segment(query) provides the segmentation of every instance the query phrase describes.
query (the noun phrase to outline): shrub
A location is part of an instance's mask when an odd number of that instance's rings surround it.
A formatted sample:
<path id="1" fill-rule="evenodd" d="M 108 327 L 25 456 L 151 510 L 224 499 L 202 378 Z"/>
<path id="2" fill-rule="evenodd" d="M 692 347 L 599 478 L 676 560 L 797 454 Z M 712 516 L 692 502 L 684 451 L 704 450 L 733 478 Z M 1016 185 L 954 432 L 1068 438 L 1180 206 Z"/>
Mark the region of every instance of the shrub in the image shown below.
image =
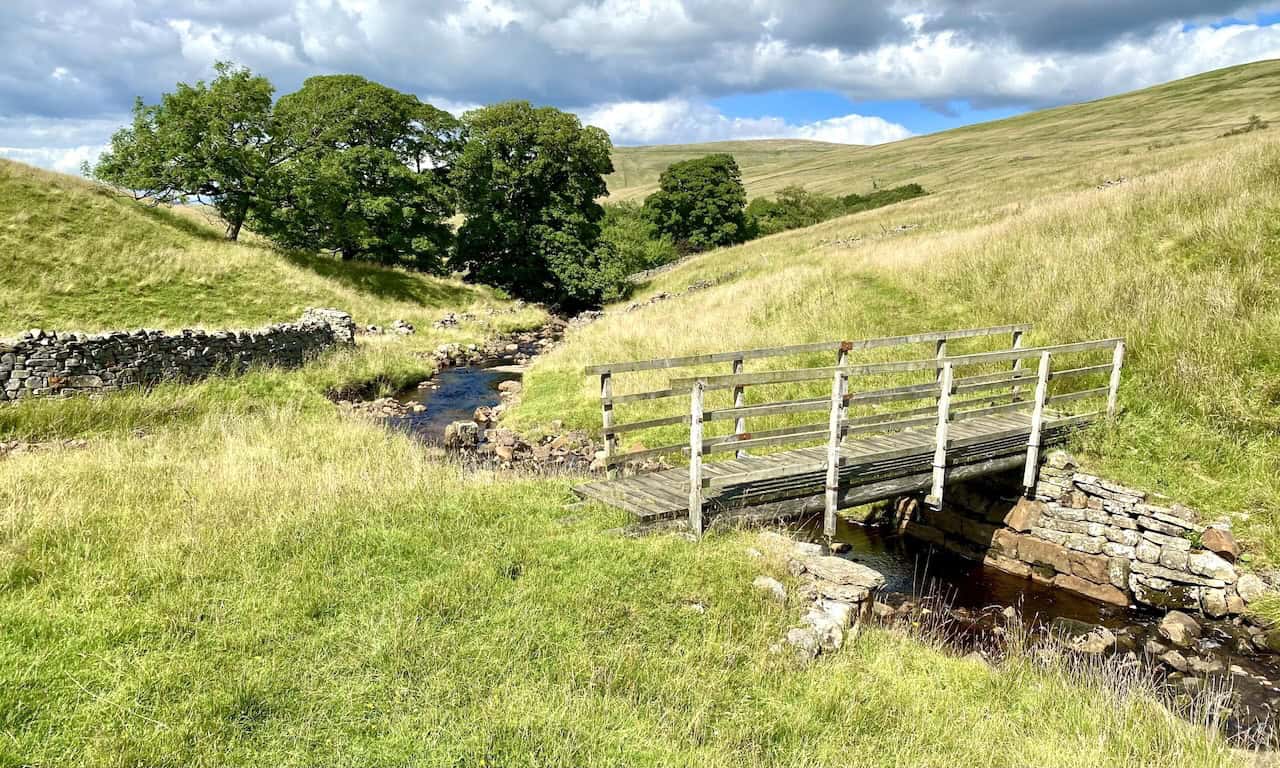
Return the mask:
<path id="1" fill-rule="evenodd" d="M 621 267 L 627 275 L 667 264 L 677 259 L 679 253 L 669 237 L 657 233 L 653 224 L 645 215 L 641 205 L 633 201 L 614 204 L 606 204 L 602 227 L 601 237 L 615 249 Z"/>

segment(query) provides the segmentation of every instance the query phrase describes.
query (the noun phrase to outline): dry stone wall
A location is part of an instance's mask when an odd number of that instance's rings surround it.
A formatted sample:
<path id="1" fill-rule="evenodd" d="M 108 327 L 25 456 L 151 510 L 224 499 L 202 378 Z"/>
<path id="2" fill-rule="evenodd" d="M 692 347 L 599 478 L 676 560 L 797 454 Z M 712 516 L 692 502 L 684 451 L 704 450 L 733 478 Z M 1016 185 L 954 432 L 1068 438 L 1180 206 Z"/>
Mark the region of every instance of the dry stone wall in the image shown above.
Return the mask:
<path id="1" fill-rule="evenodd" d="M 219 372 L 240 372 L 254 364 L 297 366 L 328 348 L 354 345 L 355 326 L 350 315 L 337 309 L 307 309 L 299 320 L 252 330 L 230 331 L 185 330 L 173 333 L 151 330 L 121 331 L 89 335 L 32 330 L 15 339 L 0 341 L 0 402 L 31 398 L 104 393 L 151 385 L 168 380 L 195 380 Z"/>
<path id="2" fill-rule="evenodd" d="M 1034 500 L 1021 498 L 1007 486 L 971 484 L 948 487 L 942 510 L 929 510 L 915 498 L 898 502 L 903 531 L 999 569 L 1115 605 L 1139 604 L 1164 609 L 1194 610 L 1214 618 L 1243 613 L 1247 605 L 1267 588 L 1257 576 L 1239 573 L 1234 564 L 1239 551 L 1226 524 L 1210 526 L 1197 522 L 1195 512 L 1180 505 L 1162 503 L 1143 491 L 1125 487 L 1079 471 L 1070 455 L 1058 450 L 1050 454 L 1041 470 Z"/>

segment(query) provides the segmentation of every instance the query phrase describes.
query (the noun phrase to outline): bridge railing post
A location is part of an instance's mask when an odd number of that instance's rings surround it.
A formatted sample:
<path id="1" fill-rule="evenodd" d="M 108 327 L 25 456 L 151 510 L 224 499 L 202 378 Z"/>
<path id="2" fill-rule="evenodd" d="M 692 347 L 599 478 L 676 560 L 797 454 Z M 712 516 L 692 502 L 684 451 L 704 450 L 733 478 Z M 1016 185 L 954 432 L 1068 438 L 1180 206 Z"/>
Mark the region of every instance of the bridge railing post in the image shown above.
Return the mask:
<path id="1" fill-rule="evenodd" d="M 1039 454 L 1042 440 L 1042 430 L 1045 404 L 1047 400 L 1051 361 L 1051 353 L 1045 350 L 1040 357 L 1034 403 L 1031 420 L 1023 482 L 1025 494 L 1029 497 L 1034 496 L 1038 475 Z"/>
<path id="2" fill-rule="evenodd" d="M 950 406 L 952 390 L 954 386 L 954 371 L 952 363 L 948 362 L 942 366 L 939 381 L 939 395 L 937 403 L 937 422 L 935 432 L 935 452 L 932 464 L 932 490 L 926 501 L 931 507 L 938 508 L 942 507 L 947 464 L 946 459 L 950 417 Z"/>
<path id="3" fill-rule="evenodd" d="M 1011 350 L 1017 350 L 1022 348 L 1024 332 L 1020 329 L 1014 331 L 1012 335 L 1012 339 Z M 1011 402 L 1018 402 L 1021 396 L 1020 389 L 1016 379 L 1012 386 L 1011 393 Z M 1012 365 L 1012 372 L 1015 377 L 1023 370 L 1023 361 L 1020 359 L 1015 359 Z"/>
<path id="4" fill-rule="evenodd" d="M 847 350 L 842 349 L 832 383 L 826 465 L 823 532 L 829 543 L 836 533 L 836 514 L 838 503 L 841 434 L 845 408 L 845 396 L 848 385 L 848 374 L 843 368 L 847 361 Z"/>
<path id="5" fill-rule="evenodd" d="M 745 408 L 745 385 L 738 384 L 733 387 L 733 408 Z M 735 434 L 740 438 L 746 431 L 746 416 L 738 416 L 735 420 Z M 737 375 L 744 373 L 744 359 L 738 358 L 732 361 L 732 373 Z M 740 449 L 736 453 L 736 458 L 742 458 L 748 455 L 748 451 Z"/>
<path id="6" fill-rule="evenodd" d="M 615 479 L 618 475 L 618 469 L 609 463 L 615 451 L 617 436 L 608 431 L 614 424 L 612 397 L 613 393 L 611 372 L 606 371 L 600 374 L 600 392 L 602 412 L 603 448 L 606 474 L 609 479 Z"/>
<path id="7" fill-rule="evenodd" d="M 690 531 L 699 538 L 703 535 L 702 459 L 704 381 L 698 380 L 692 386 L 690 402 L 690 424 L 689 503 L 688 507 Z"/>
<path id="8" fill-rule="evenodd" d="M 1117 411 L 1118 397 L 1122 366 L 1125 354 L 1125 344 L 1123 340 L 1116 342 L 1113 354 L 1112 368 L 1109 383 L 1106 416 L 1108 420 L 1114 420 Z"/>

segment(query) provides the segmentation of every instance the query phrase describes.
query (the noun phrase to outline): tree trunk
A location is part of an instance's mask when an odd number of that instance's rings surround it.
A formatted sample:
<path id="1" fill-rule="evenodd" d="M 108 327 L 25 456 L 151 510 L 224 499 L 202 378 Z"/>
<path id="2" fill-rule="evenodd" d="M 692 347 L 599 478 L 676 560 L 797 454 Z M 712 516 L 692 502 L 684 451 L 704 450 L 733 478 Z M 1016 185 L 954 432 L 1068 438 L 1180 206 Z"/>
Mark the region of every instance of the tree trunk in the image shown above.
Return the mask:
<path id="1" fill-rule="evenodd" d="M 227 240 L 233 241 L 237 241 L 243 222 L 243 217 L 239 217 L 236 219 L 227 223 L 225 236 Z"/>

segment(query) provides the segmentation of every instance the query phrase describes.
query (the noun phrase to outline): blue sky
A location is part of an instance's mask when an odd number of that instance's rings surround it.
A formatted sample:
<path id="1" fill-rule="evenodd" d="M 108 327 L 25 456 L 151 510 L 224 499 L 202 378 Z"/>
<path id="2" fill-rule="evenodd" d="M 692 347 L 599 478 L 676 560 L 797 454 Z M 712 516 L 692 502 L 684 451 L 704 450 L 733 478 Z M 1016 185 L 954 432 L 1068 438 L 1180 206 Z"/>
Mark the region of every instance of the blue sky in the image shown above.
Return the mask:
<path id="1" fill-rule="evenodd" d="M 1280 57 L 1280 1 L 1192 0 L 891 0 L 887 2 L 763 0 L 5 0 L 0 5 L 0 155 L 69 172 L 101 152 L 112 131 L 126 121 L 135 96 L 152 103 L 177 82 L 208 78 L 215 60 L 233 60 L 269 77 L 283 95 L 312 75 L 351 72 L 382 82 L 455 112 L 503 99 L 520 98 L 573 111 L 624 145 L 783 137 L 867 144 L 891 141 L 1036 109 L 1115 94 L 1234 64 Z"/>

